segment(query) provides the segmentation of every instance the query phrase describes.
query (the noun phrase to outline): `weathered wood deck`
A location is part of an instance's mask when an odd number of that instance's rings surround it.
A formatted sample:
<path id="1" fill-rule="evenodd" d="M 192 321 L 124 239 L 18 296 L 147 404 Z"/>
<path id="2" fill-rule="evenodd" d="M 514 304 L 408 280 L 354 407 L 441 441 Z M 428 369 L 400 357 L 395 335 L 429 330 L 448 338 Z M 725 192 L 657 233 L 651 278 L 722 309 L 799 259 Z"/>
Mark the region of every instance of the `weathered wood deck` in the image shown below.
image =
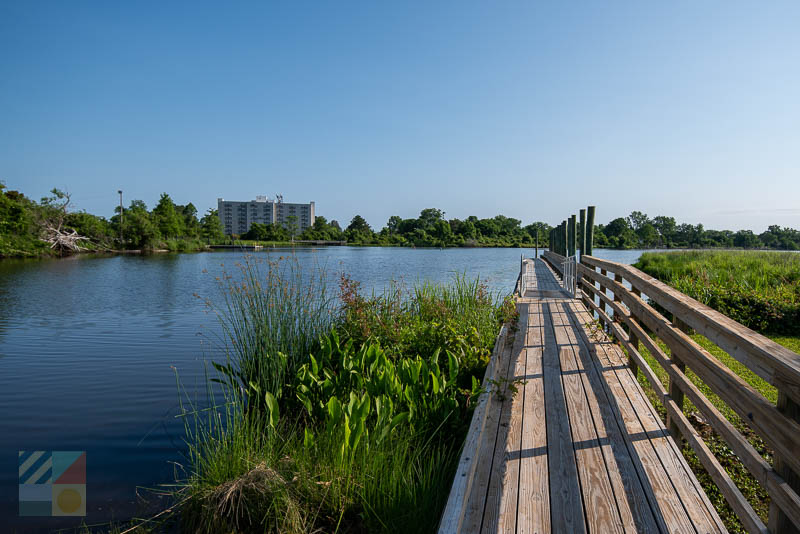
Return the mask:
<path id="1" fill-rule="evenodd" d="M 518 299 L 519 329 L 501 337 L 484 384 L 496 392 L 484 396 L 475 413 L 468 438 L 440 526 L 440 533 L 463 532 L 611 533 L 622 532 L 696 533 L 727 532 L 718 516 L 632 372 L 622 351 L 599 329 L 583 303 L 564 292 L 551 269 L 541 259 L 527 260 L 523 270 L 525 295 Z M 517 384 L 518 391 L 512 398 L 508 383 Z"/>

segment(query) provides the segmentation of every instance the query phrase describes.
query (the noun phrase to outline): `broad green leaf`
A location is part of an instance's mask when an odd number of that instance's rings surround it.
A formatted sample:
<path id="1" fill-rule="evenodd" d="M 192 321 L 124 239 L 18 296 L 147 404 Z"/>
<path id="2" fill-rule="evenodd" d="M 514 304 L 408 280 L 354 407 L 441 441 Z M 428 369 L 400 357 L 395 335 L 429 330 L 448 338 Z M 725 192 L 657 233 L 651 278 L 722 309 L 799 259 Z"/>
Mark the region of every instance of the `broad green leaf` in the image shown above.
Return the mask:
<path id="1" fill-rule="evenodd" d="M 313 447 L 315 443 L 315 439 L 313 434 L 308 428 L 304 428 L 304 446 L 305 448 L 309 448 Z"/>
<path id="2" fill-rule="evenodd" d="M 452 353 L 448 351 L 447 354 L 448 358 L 449 376 L 451 382 L 454 382 L 456 380 L 459 370 L 459 364 L 457 359 Z"/>
<path id="3" fill-rule="evenodd" d="M 433 393 L 438 395 L 439 391 L 439 381 L 436 376 L 432 371 L 430 374 L 432 382 Z"/>
<path id="4" fill-rule="evenodd" d="M 271 427 L 275 428 L 279 420 L 279 410 L 278 403 L 276 399 L 270 392 L 265 392 L 265 399 L 269 413 L 269 423 Z"/>

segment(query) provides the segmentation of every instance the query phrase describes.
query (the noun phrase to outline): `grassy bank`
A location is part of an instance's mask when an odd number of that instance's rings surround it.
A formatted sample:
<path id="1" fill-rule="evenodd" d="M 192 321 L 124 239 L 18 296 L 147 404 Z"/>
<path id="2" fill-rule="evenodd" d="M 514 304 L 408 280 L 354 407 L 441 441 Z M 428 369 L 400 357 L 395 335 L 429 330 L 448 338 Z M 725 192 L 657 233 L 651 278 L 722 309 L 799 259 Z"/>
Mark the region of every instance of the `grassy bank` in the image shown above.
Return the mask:
<path id="1" fill-rule="evenodd" d="M 644 253 L 635 266 L 700 301 L 718 310 L 796 352 L 800 351 L 800 338 L 796 322 L 800 289 L 800 254 L 775 252 L 699 251 L 667 253 Z M 713 431 L 688 398 L 684 405 L 684 412 L 762 520 L 767 523 L 770 498 L 720 436 Z M 746 532 L 690 446 L 686 445 L 682 451 L 730 532 Z M 698 377 L 689 370 L 687 375 L 703 393 L 768 462 L 772 463 L 772 451 L 748 425 Z M 692 338 L 773 403 L 777 397 L 776 389 L 700 334 L 693 334 Z M 664 385 L 668 385 L 668 375 L 643 347 L 642 354 Z M 638 379 L 665 420 L 665 410 L 641 373 Z M 660 343 L 665 352 L 669 354 L 667 347 Z"/>
<path id="2" fill-rule="evenodd" d="M 189 446 L 188 477 L 176 498 L 183 502 L 180 521 L 191 532 L 433 532 L 443 509 L 471 414 L 471 404 L 501 324 L 513 317 L 513 304 L 490 294 L 480 282 L 457 277 L 448 285 L 423 284 L 409 289 L 393 287 L 378 295 L 363 296 L 356 282 L 343 277 L 338 292 L 327 287 L 324 273 L 304 270 L 291 258 L 273 262 L 250 262 L 220 279 L 221 297 L 208 302 L 222 320 L 226 360 L 215 363 L 215 375 L 209 383 L 225 401 L 206 410 L 188 403 L 183 407 Z"/>
<path id="3" fill-rule="evenodd" d="M 694 252 L 645 253 L 634 266 L 669 284 L 695 299 L 719 311 L 754 330 L 775 335 L 800 336 L 800 254 L 783 252 L 714 251 L 698 251 Z"/>

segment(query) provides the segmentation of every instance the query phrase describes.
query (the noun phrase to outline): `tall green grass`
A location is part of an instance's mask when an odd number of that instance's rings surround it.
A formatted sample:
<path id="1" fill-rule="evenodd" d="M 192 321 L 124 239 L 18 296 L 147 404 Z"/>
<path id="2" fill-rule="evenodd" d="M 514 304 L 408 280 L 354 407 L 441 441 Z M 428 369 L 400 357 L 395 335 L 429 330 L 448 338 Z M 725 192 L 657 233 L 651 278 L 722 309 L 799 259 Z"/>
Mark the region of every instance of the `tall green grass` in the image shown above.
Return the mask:
<path id="1" fill-rule="evenodd" d="M 688 252 L 644 253 L 634 266 L 745 325 L 762 333 L 800 335 L 800 254 L 787 252 L 725 251 L 686 251 Z"/>
<path id="2" fill-rule="evenodd" d="M 361 296 L 356 283 L 344 278 L 338 296 L 328 290 L 325 273 L 318 269 L 302 270 L 294 257 L 260 263 L 252 258 L 218 279 L 223 293 L 208 304 L 220 315 L 224 361 L 215 362 L 216 374 L 208 382 L 210 406 L 200 407 L 187 400 L 182 406 L 188 449 L 185 476 L 175 498 L 182 503 L 182 525 L 190 532 L 434 532 L 445 503 L 471 414 L 474 378 L 480 376 L 501 323 L 513 317 L 513 304 L 497 295 L 490 295 L 483 284 L 458 275 L 449 285 L 419 284 L 407 292 L 397 285 L 378 295 Z"/>
<path id="3" fill-rule="evenodd" d="M 222 346 L 227 360 L 217 365 L 226 380 L 236 382 L 252 394 L 263 395 L 268 392 L 280 399 L 287 376 L 293 376 L 308 357 L 320 337 L 330 331 L 338 314 L 338 302 L 328 289 L 325 271 L 311 267 L 304 270 L 295 256 L 285 256 L 274 260 L 249 257 L 242 263 L 237 263 L 233 272 L 225 271 L 217 280 L 220 289 L 218 298 L 207 302 L 217 315 L 222 328 Z"/>

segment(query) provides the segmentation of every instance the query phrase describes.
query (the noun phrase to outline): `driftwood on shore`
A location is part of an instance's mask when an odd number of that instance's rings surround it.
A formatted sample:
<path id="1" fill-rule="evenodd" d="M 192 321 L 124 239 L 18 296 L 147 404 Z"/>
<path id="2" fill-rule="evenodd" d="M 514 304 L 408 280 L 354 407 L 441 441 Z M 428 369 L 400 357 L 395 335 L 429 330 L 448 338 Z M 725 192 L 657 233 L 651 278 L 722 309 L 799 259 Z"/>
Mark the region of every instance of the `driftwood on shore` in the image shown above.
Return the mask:
<path id="1" fill-rule="evenodd" d="M 50 244 L 50 248 L 62 253 L 78 252 L 88 250 L 79 244 L 83 241 L 90 242 L 89 238 L 79 235 L 74 229 L 64 230 L 63 229 L 49 226 L 45 228 L 45 236 L 44 241 Z"/>

